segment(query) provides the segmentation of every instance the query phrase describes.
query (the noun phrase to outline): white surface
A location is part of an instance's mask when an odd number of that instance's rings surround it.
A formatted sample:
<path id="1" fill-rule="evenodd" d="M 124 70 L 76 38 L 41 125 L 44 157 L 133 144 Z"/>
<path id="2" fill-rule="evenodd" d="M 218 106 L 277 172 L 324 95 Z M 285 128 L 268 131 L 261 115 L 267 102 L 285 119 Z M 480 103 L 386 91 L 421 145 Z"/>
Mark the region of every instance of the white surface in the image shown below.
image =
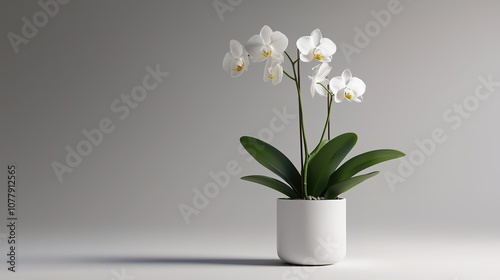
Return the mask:
<path id="1" fill-rule="evenodd" d="M 470 279 L 479 280 L 500 279 L 500 270 L 498 266 L 500 258 L 500 239 L 496 236 L 486 236 L 482 234 L 449 233 L 433 234 L 414 232 L 404 232 L 394 230 L 383 232 L 358 232 L 348 235 L 348 246 L 347 257 L 339 263 L 329 266 L 312 267 L 290 266 L 281 262 L 276 255 L 275 240 L 269 235 L 265 236 L 255 233 L 243 235 L 238 234 L 222 237 L 213 234 L 205 237 L 194 235 L 184 234 L 175 238 L 150 239 L 141 246 L 127 246 L 126 238 L 118 236 L 109 240 L 126 246 L 112 248 L 103 244 L 98 246 L 83 248 L 75 254 L 67 254 L 69 248 L 49 251 L 41 247 L 37 253 L 21 255 L 19 272 L 15 274 L 0 272 L 1 279 L 63 279 L 82 280 L 94 279 L 119 280 L 124 268 L 126 275 L 134 276 L 136 280 L 147 279 L 354 279 L 386 280 L 395 279 L 461 280 Z"/>

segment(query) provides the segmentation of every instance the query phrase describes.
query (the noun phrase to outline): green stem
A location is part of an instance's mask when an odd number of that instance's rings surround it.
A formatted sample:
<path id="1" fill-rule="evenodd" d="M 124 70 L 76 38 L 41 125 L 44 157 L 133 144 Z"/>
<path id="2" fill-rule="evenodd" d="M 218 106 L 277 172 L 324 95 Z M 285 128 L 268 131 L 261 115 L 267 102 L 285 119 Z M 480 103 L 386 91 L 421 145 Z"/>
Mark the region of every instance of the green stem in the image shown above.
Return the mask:
<path id="1" fill-rule="evenodd" d="M 307 142 L 304 128 L 303 113 L 301 96 L 300 79 L 300 63 L 298 59 L 294 61 L 292 59 L 289 54 L 285 51 L 285 53 L 287 57 L 293 65 L 297 62 L 297 71 L 294 66 L 293 69 L 295 80 L 296 89 L 297 89 L 299 108 L 299 113 L 301 121 L 300 122 L 300 126 L 302 130 L 303 139 L 304 143 L 305 154 L 308 155 L 308 153 Z"/>
<path id="2" fill-rule="evenodd" d="M 304 126 L 303 116 L 302 103 L 300 91 L 300 84 L 297 88 L 298 94 L 299 109 L 299 113 L 301 116 L 301 126 L 303 138 L 304 144 L 304 148 L 306 156 L 306 158 L 309 154 L 308 151 L 308 147 L 306 137 Z"/>
<path id="3" fill-rule="evenodd" d="M 287 57 L 291 63 L 292 65 L 292 66 L 298 61 L 293 61 L 288 53 L 289 52 L 284 51 L 286 52 L 284 52 Z"/>
<path id="4" fill-rule="evenodd" d="M 295 78 L 294 78 L 290 75 L 284 70 L 283 69 L 283 73 L 289 78 L 294 81 L 295 81 Z"/>
<path id="5" fill-rule="evenodd" d="M 301 118 L 300 124 L 303 138 L 305 158 L 304 162 L 302 175 L 303 179 L 303 191 L 304 197 L 308 197 L 308 190 L 307 181 L 308 173 L 309 155 L 306 135 L 303 114 L 303 110 L 301 94 L 301 89 L 300 82 L 301 84 L 300 73 L 300 62 L 299 58 L 300 54 L 297 49 L 297 60 L 293 62 L 297 64 L 297 79 L 296 84 L 298 96 L 299 107 L 299 111 Z"/>
<path id="6" fill-rule="evenodd" d="M 300 77 L 300 65 L 299 52 L 297 49 L 297 59 L 293 60 L 289 54 L 286 51 L 284 52 L 290 62 L 292 66 L 293 72 L 293 79 L 288 73 L 284 72 L 290 79 L 294 80 L 296 85 L 298 102 L 299 110 L 299 128 L 301 143 L 301 171 L 303 180 L 302 181 L 302 185 L 304 198 L 308 196 L 307 189 L 307 169 L 309 161 L 309 154 L 308 150 L 307 139 L 305 131 L 303 115 L 303 109 L 301 96 Z M 304 152 L 302 152 L 302 145 L 304 148 Z M 303 153 L 305 156 L 305 160 L 303 160 Z M 295 68 L 295 64 L 297 64 L 297 69 Z"/>
<path id="7" fill-rule="evenodd" d="M 318 144 L 314 150 L 317 150 L 319 147 L 324 137 L 326 132 L 329 127 L 331 112 L 332 105 L 333 101 L 333 93 L 326 87 L 322 84 L 321 83 L 317 83 L 327 90 L 327 92 L 330 97 L 329 99 L 328 110 L 326 121 Z"/>
<path id="8" fill-rule="evenodd" d="M 329 94 L 327 96 L 327 111 L 331 110 L 330 109 L 331 105 L 331 99 L 334 97 Z M 328 122 L 327 139 L 330 140 L 331 140 L 330 123 L 330 116 Z M 329 89 L 329 84 L 327 87 L 328 91 Z M 329 113 L 329 112 L 327 113 L 329 117 Z"/>
<path id="9" fill-rule="evenodd" d="M 329 125 L 330 118 L 332 105 L 333 99 L 333 98 L 331 95 L 328 106 L 328 111 L 327 118 L 325 124 L 320 140 L 320 142 L 322 141 Z"/>
<path id="10" fill-rule="evenodd" d="M 308 172 L 307 173 L 309 162 L 309 155 L 307 155 L 306 158 L 304 166 L 303 183 L 304 197 L 307 198 L 308 196 L 307 188 L 307 184 Z"/>

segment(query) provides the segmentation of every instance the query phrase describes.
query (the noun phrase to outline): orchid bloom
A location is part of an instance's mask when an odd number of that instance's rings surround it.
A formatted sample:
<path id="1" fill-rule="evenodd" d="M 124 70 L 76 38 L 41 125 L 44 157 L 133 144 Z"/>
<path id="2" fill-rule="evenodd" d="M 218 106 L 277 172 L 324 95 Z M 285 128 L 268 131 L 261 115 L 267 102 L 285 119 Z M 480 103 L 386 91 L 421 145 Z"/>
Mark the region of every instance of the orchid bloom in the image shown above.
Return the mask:
<path id="1" fill-rule="evenodd" d="M 329 63 L 322 63 L 312 68 L 313 71 L 312 76 L 308 76 L 311 81 L 310 89 L 311 93 L 311 95 L 313 98 L 316 92 L 325 97 L 328 92 L 325 88 L 325 84 L 328 84 L 328 79 L 326 78 L 329 74 L 332 68 L 332 67 L 327 64 Z"/>
<path id="2" fill-rule="evenodd" d="M 278 31 L 274 31 L 268 26 L 266 25 L 261 28 L 260 34 L 254 35 L 251 37 L 245 45 L 245 49 L 249 54 L 252 62 L 260 62 L 265 60 L 270 56 L 275 59 L 280 59 L 283 53 L 286 49 L 288 45 L 288 38 L 282 33 Z"/>
<path id="3" fill-rule="evenodd" d="M 361 102 L 363 99 L 363 95 L 366 89 L 365 83 L 360 79 L 356 77 L 352 77 L 352 72 L 348 69 L 343 71 L 342 75 L 332 78 L 329 83 L 330 89 L 334 96 L 335 102 L 339 103 L 346 98 L 348 101 Z"/>
<path id="4" fill-rule="evenodd" d="M 296 45 L 300 52 L 300 60 L 304 62 L 309 62 L 315 59 L 320 62 L 331 62 L 331 57 L 336 51 L 336 45 L 331 40 L 327 38 L 323 38 L 320 29 L 315 29 L 310 36 L 303 36 L 297 40 Z"/>
<path id="5" fill-rule="evenodd" d="M 249 62 L 247 53 L 244 51 L 243 47 L 239 42 L 235 40 L 230 40 L 230 51 L 226 53 L 223 62 L 223 69 L 226 71 L 231 73 L 231 77 L 236 77 L 240 76 L 243 72 L 248 69 Z"/>
<path id="6" fill-rule="evenodd" d="M 273 85 L 276 85 L 282 81 L 283 75 L 283 69 L 282 65 L 283 61 L 283 56 L 282 56 L 278 59 L 268 59 L 265 66 L 263 78 L 265 82 L 271 81 Z"/>

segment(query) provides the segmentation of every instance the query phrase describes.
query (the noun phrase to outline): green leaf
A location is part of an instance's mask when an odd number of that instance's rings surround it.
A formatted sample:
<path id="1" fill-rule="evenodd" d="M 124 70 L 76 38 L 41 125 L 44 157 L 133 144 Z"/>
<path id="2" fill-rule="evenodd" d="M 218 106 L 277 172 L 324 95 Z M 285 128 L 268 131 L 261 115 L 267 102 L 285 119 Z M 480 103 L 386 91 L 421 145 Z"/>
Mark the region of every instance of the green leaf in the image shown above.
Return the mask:
<path id="1" fill-rule="evenodd" d="M 332 185 L 327 188 L 325 194 L 322 196 L 326 199 L 332 199 L 336 198 L 341 194 L 364 181 L 369 178 L 373 177 L 379 173 L 379 171 L 375 171 L 367 174 L 356 176 L 340 182 L 338 182 Z"/>
<path id="2" fill-rule="evenodd" d="M 282 153 L 280 151 L 269 144 L 256 138 L 246 136 L 240 137 L 240 142 L 250 155 L 256 159 L 261 164 L 280 177 L 294 189 L 294 191 L 300 194 L 302 193 L 301 188 L 302 184 L 301 176 L 291 161 Z"/>
<path id="3" fill-rule="evenodd" d="M 258 175 L 253 175 L 249 176 L 245 176 L 240 179 L 260 184 L 268 187 L 278 191 L 291 198 L 299 198 L 300 194 L 296 193 L 291 187 L 280 181 L 270 177 Z"/>
<path id="4" fill-rule="evenodd" d="M 320 141 L 320 142 L 314 150 L 310 153 L 309 158 L 312 159 L 325 144 L 329 142 L 329 140 L 328 139 L 324 139 Z"/>
<path id="5" fill-rule="evenodd" d="M 318 196 L 323 192 L 327 185 L 330 177 L 357 142 L 357 135 L 354 133 L 346 133 L 341 135 L 340 135 L 329 141 L 322 147 L 310 161 L 308 167 L 308 193 L 314 196 Z"/>
<path id="6" fill-rule="evenodd" d="M 359 172 L 365 169 L 382 162 L 395 159 L 406 155 L 398 150 L 381 149 L 367 152 L 359 155 L 352 158 L 346 162 L 335 171 L 331 176 L 328 185 L 332 185 L 335 183 L 340 182 L 346 180 L 350 178 Z"/>

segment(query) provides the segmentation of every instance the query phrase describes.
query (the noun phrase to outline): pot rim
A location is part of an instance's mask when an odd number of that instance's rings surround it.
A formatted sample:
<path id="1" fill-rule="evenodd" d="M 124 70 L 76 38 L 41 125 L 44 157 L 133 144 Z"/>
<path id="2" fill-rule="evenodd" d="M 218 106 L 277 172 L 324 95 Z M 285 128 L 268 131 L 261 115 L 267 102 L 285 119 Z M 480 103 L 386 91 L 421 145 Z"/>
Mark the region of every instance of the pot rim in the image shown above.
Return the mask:
<path id="1" fill-rule="evenodd" d="M 336 199 L 332 199 L 314 200 L 299 199 L 285 198 L 277 198 L 278 201 L 295 201 L 310 202 L 317 202 L 340 201 L 344 201 L 347 199 L 343 197 L 340 197 Z"/>

